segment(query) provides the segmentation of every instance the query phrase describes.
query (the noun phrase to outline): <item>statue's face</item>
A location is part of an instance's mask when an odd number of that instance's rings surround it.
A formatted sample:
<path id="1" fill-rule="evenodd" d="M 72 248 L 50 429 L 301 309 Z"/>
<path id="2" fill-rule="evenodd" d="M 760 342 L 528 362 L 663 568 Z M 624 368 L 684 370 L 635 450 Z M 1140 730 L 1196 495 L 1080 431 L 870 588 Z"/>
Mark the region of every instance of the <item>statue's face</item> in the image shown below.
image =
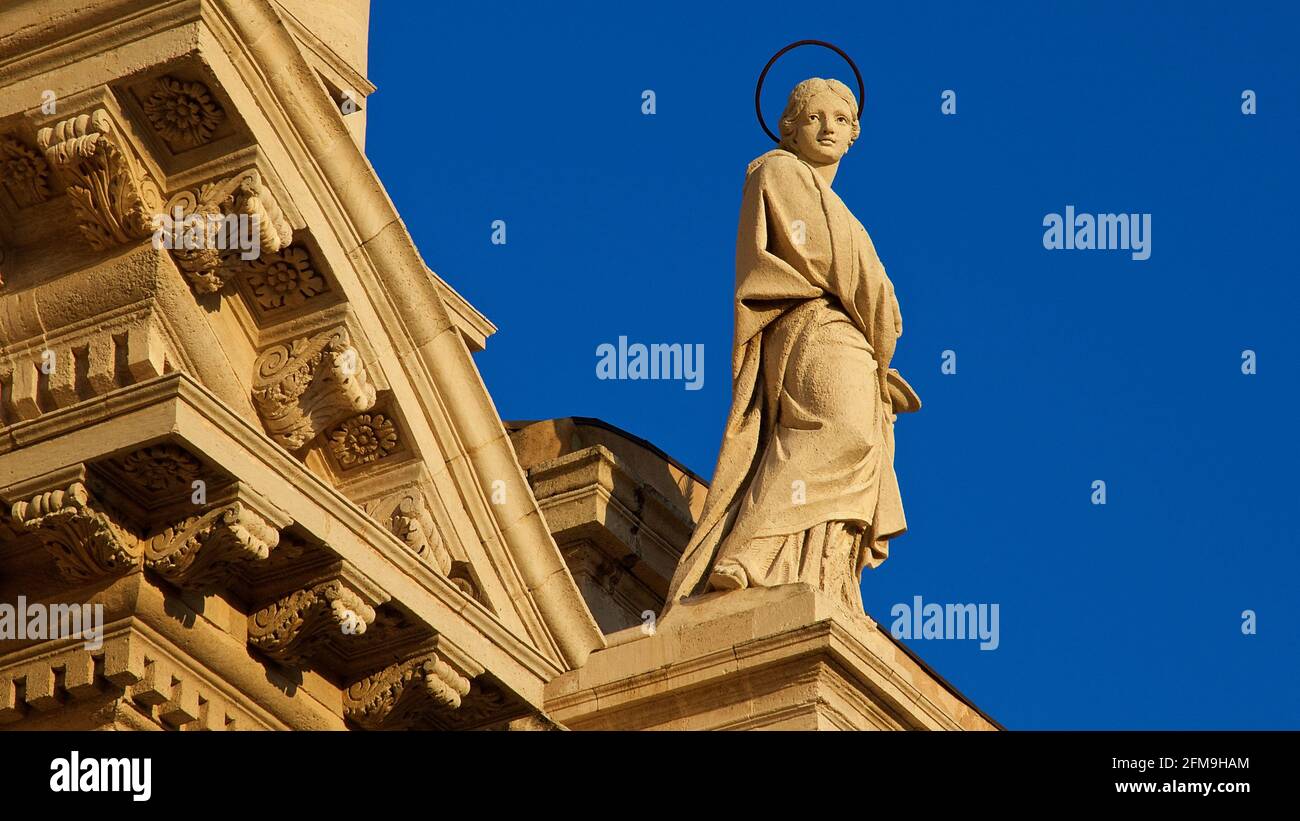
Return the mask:
<path id="1" fill-rule="evenodd" d="M 832 92 L 822 91 L 810 99 L 795 124 L 794 144 L 800 155 L 809 161 L 818 164 L 827 164 L 839 161 L 848 149 L 852 134 L 852 122 L 853 114 L 848 103 Z"/>

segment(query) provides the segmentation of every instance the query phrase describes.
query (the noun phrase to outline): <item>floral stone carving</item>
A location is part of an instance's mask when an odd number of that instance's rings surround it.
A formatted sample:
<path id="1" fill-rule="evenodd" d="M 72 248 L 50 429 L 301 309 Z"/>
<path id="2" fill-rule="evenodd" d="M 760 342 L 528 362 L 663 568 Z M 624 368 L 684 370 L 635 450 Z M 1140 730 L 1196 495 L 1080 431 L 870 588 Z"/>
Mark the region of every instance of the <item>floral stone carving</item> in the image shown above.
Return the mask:
<path id="1" fill-rule="evenodd" d="M 321 293 L 326 289 L 325 280 L 314 269 L 306 249 L 294 246 L 281 249 L 278 253 L 264 255 L 250 264 L 247 280 L 257 303 L 263 310 L 272 310 L 283 307 L 294 307 L 302 304 L 311 297 Z"/>
<path id="2" fill-rule="evenodd" d="M 161 137 L 176 150 L 189 149 L 209 142 L 225 115 L 204 84 L 165 76 L 156 81 L 155 90 L 141 105 L 151 124 Z"/>
<path id="3" fill-rule="evenodd" d="M 124 139 L 104 109 L 97 109 L 92 112 L 67 119 L 38 131 L 37 141 L 49 165 L 68 182 L 67 193 L 79 222 L 81 232 L 96 250 L 103 250 L 149 236 L 152 232 L 153 215 L 161 208 L 161 195 L 157 185 L 137 163 Z"/>
<path id="4" fill-rule="evenodd" d="M 46 201 L 51 195 L 48 178 L 50 171 L 48 163 L 38 152 L 28 147 L 13 137 L 5 136 L 0 138 L 0 179 L 20 207 L 27 207 Z"/>
<path id="5" fill-rule="evenodd" d="M 332 431 L 329 438 L 329 446 L 336 459 L 345 470 L 370 463 L 389 455 L 398 448 L 398 434 L 391 418 L 379 413 L 363 413 L 346 420 Z"/>

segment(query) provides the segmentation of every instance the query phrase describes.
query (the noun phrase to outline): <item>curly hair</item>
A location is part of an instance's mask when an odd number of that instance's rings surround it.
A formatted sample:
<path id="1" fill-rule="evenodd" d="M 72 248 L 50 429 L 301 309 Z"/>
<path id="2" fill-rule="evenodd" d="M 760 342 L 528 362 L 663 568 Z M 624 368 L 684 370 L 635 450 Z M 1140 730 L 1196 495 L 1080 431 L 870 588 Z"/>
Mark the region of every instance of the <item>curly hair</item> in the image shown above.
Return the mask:
<path id="1" fill-rule="evenodd" d="M 858 103 L 855 96 L 848 86 L 838 80 L 815 77 L 799 82 L 789 95 L 787 105 L 779 120 L 780 146 L 789 151 L 795 151 L 793 140 L 796 121 L 802 114 L 808 102 L 820 92 L 829 91 L 850 105 L 852 121 L 852 132 L 849 143 L 850 147 L 860 136 L 860 125 L 858 117 Z"/>

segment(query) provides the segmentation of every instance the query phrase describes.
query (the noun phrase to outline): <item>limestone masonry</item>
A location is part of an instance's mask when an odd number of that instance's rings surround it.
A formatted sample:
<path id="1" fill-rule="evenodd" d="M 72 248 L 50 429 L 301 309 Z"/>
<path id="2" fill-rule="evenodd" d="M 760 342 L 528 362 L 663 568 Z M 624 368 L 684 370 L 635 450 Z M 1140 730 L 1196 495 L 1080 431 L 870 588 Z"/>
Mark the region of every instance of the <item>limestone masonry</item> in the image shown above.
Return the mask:
<path id="1" fill-rule="evenodd" d="M 689 584 L 674 583 L 710 489 L 651 444 L 592 418 L 503 423 L 472 360 L 496 328 L 425 263 L 364 154 L 369 0 L 20 0 L 0 7 L 0 604 L 23 602 L 23 632 L 0 632 L 0 729 L 999 729 L 995 724 L 848 600 L 797 577 L 792 584 L 702 585 L 708 554 Z M 878 544 L 858 534 L 859 572 Z"/>

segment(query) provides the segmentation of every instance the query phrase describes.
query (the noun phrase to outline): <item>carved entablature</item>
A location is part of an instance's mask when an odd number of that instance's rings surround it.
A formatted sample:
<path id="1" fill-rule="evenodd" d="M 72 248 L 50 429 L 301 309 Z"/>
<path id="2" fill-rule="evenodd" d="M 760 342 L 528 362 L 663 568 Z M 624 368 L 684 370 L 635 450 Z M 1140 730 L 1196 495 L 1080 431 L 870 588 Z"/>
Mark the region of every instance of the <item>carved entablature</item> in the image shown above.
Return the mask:
<path id="1" fill-rule="evenodd" d="M 38 132 L 37 141 L 46 161 L 67 184 L 67 194 L 78 220 L 81 232 L 96 250 L 103 250 L 150 236 L 153 231 L 153 217 L 163 205 L 158 185 L 136 160 L 129 146 L 105 109 L 97 109 L 59 122 Z"/>
<path id="2" fill-rule="evenodd" d="M 277 253 L 292 241 L 292 231 L 275 198 L 256 169 L 249 169 L 224 179 L 200 185 L 197 189 L 184 190 L 171 195 L 163 210 L 166 219 L 162 225 L 171 227 L 167 244 L 176 263 L 198 293 L 214 293 L 220 290 L 242 269 L 254 270 L 260 255 Z"/>
<path id="3" fill-rule="evenodd" d="M 20 488 L 5 488 L 5 498 L 16 498 L 9 509 L 11 524 L 17 532 L 33 534 L 53 557 L 60 574 L 69 581 L 80 582 L 122 575 L 138 565 L 144 546 L 89 490 L 85 465 L 79 465 L 49 474 Z"/>
<path id="4" fill-rule="evenodd" d="M 20 207 L 29 207 L 48 200 L 52 194 L 49 185 L 50 168 L 42 154 L 13 136 L 4 135 L 0 137 L 0 181 Z"/>
<path id="5" fill-rule="evenodd" d="M 290 451 L 298 451 L 319 434 L 348 418 L 373 407 L 376 397 L 375 388 L 370 382 L 359 353 L 351 344 L 346 327 L 340 326 L 311 336 L 298 338 L 287 344 L 277 344 L 263 352 L 256 361 L 257 370 L 252 397 L 269 435 Z"/>
<path id="6" fill-rule="evenodd" d="M 248 621 L 248 638 L 251 645 L 277 661 L 298 666 L 306 662 L 315 649 L 335 639 L 341 640 L 363 635 L 376 619 L 376 610 L 356 591 L 339 579 L 332 579 L 291 593 L 251 614 Z"/>
<path id="7" fill-rule="evenodd" d="M 203 591 L 219 585 L 228 578 L 232 564 L 264 562 L 279 542 L 281 530 L 290 523 L 290 518 L 260 495 L 237 481 L 221 491 L 219 498 L 199 512 L 187 516 L 148 539 L 144 553 L 144 565 L 178 587 Z"/>
<path id="8" fill-rule="evenodd" d="M 471 691 L 471 679 L 454 667 L 437 652 L 427 652 L 399 663 L 391 665 L 352 684 L 343 695 L 344 717 L 356 725 L 368 729 L 393 729 L 430 726 L 461 707 L 463 698 Z"/>
<path id="9" fill-rule="evenodd" d="M 143 311 L 135 311 L 64 329 L 49 329 L 43 334 L 24 340 L 7 340 L 5 361 L 0 361 L 0 382 L 7 385 L 6 394 L 0 404 L 0 426 L 31 419 L 59 408 L 65 408 L 139 381 L 154 377 L 174 368 L 175 348 L 164 335 L 161 321 Z"/>

